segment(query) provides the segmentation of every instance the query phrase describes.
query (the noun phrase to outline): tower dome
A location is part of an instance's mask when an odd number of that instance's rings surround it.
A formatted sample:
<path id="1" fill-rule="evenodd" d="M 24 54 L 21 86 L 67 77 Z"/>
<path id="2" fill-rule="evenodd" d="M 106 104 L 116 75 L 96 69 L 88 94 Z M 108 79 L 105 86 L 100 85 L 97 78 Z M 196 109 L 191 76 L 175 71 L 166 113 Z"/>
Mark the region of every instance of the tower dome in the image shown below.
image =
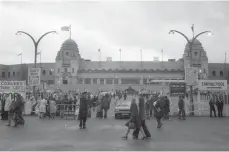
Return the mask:
<path id="1" fill-rule="evenodd" d="M 65 41 L 64 42 L 61 47 L 61 51 L 77 51 L 75 52 L 79 53 L 78 45 L 77 44 L 74 40 L 70 39 L 69 39 Z"/>

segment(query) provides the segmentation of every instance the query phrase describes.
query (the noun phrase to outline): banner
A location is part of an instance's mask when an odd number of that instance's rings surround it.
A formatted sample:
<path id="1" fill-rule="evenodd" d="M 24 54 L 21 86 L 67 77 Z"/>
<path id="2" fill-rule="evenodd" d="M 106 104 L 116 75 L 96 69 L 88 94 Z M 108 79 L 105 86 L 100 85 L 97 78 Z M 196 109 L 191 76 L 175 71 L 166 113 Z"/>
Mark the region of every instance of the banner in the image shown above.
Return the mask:
<path id="1" fill-rule="evenodd" d="M 28 71 L 28 85 L 33 86 L 40 85 L 40 80 L 41 68 L 29 68 Z"/>
<path id="2" fill-rule="evenodd" d="M 227 80 L 199 80 L 199 90 L 202 91 L 226 91 L 227 89 Z"/>
<path id="3" fill-rule="evenodd" d="M 14 97 L 15 93 L 17 93 L 21 94 L 24 98 L 25 100 L 26 94 L 26 81 L 0 81 L 0 97 L 1 99 L 4 95 L 11 94 L 13 98 L 13 95 Z"/>
<path id="4" fill-rule="evenodd" d="M 192 67 L 188 67 L 190 68 L 185 68 L 185 79 L 186 85 L 191 86 L 199 85 L 198 84 L 198 68 Z"/>
<path id="5" fill-rule="evenodd" d="M 178 83 L 180 82 L 176 83 L 172 82 L 174 83 L 170 83 L 170 96 L 178 96 L 183 95 L 184 96 L 186 92 L 186 84 L 184 83 Z"/>

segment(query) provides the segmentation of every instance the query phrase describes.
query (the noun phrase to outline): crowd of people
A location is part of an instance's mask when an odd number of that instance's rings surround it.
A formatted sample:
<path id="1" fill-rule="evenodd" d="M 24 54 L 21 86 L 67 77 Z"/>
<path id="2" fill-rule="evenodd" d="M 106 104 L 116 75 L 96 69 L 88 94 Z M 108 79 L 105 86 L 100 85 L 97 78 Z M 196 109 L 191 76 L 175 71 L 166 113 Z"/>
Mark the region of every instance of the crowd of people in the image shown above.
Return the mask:
<path id="1" fill-rule="evenodd" d="M 99 92 L 95 94 L 86 91 L 81 93 L 72 92 L 68 93 L 43 93 L 38 97 L 30 96 L 27 100 L 23 98 L 20 94 L 14 94 L 13 97 L 11 93 L 1 98 L 1 120 L 8 120 L 7 126 L 11 126 L 13 121 L 13 126 L 16 126 L 20 124 L 24 125 L 23 113 L 25 114 L 38 115 L 39 119 L 50 118 L 55 118 L 56 115 L 62 117 L 65 110 L 75 111 L 79 110 L 76 114 L 78 118 L 79 122 L 79 128 L 84 129 L 86 128 L 87 117 L 91 117 L 91 111 L 96 111 L 96 118 L 103 119 L 101 118 L 107 119 L 107 113 L 110 108 L 111 103 L 113 97 L 114 105 L 119 100 L 123 98 L 124 102 L 127 98 L 127 93 L 122 91 L 108 92 Z M 151 118 L 155 118 L 157 122 L 157 129 L 162 127 L 161 119 L 164 118 L 164 120 L 170 120 L 170 108 L 171 104 L 167 96 L 159 93 L 148 94 L 144 93 L 139 93 L 131 96 L 130 119 L 126 124 L 128 128 L 126 135 L 122 138 L 127 139 L 129 133 L 131 129 L 134 129 L 133 134 L 133 139 L 138 139 L 139 133 L 140 131 L 143 135 L 142 139 L 150 138 L 151 136 L 145 121 Z M 209 105 L 210 107 L 210 117 L 212 117 L 212 111 L 216 118 L 216 112 L 215 105 L 217 108 L 219 117 L 223 117 L 223 102 L 221 98 L 217 97 L 216 103 L 213 100 L 213 95 L 210 95 Z M 186 119 L 185 105 L 184 96 L 179 96 L 178 106 L 179 110 L 178 114 L 178 118 L 184 120 Z"/>

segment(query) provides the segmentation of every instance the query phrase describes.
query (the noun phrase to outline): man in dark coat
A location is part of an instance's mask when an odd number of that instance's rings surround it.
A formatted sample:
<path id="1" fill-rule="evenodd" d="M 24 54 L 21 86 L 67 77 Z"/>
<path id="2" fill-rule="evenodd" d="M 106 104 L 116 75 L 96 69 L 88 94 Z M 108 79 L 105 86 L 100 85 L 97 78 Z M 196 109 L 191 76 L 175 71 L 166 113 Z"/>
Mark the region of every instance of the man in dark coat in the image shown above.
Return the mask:
<path id="1" fill-rule="evenodd" d="M 210 99 L 209 103 L 210 109 L 210 117 L 212 117 L 212 112 L 214 112 L 214 116 L 216 117 L 216 115 L 215 104 L 213 100 L 212 95 L 210 95 Z"/>
<path id="2" fill-rule="evenodd" d="M 179 96 L 178 106 L 179 108 L 179 119 L 181 119 L 181 116 L 184 121 L 186 116 L 185 114 L 185 110 L 184 107 L 185 109 L 185 104 L 183 98 L 183 96 Z"/>
<path id="3" fill-rule="evenodd" d="M 216 104 L 218 112 L 218 117 L 223 117 L 223 108 L 224 104 L 220 97 L 218 97 L 217 100 Z"/>
<path id="4" fill-rule="evenodd" d="M 82 130 L 82 128 L 85 129 L 86 127 L 86 123 L 88 112 L 88 108 L 87 97 L 86 99 L 87 94 L 88 93 L 84 92 L 81 97 L 80 100 L 79 114 L 78 118 L 79 117 L 80 122 L 79 126 Z"/>
<path id="5" fill-rule="evenodd" d="M 169 116 L 170 108 L 170 102 L 168 98 L 166 97 L 168 96 L 165 96 L 165 100 L 164 111 L 164 119 L 169 120 L 170 120 Z"/>
<path id="6" fill-rule="evenodd" d="M 101 105 L 102 111 L 102 117 L 107 118 L 107 112 L 109 108 L 110 104 L 109 99 L 109 95 L 107 94 L 103 97 Z"/>

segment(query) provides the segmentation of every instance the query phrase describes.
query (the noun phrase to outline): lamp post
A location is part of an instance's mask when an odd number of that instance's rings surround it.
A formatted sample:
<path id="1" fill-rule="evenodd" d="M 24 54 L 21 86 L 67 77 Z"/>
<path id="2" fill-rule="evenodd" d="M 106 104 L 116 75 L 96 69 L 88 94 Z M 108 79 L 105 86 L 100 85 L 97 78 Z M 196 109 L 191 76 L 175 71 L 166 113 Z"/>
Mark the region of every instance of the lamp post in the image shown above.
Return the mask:
<path id="1" fill-rule="evenodd" d="M 169 34 L 173 34 L 177 33 L 183 36 L 187 41 L 189 46 L 190 58 L 190 67 L 192 67 L 192 46 L 195 40 L 201 35 L 206 34 L 206 33 L 211 34 L 211 31 L 205 31 L 201 32 L 195 36 L 194 35 L 194 31 L 193 34 L 193 39 L 191 40 L 189 40 L 187 36 L 181 32 L 176 30 L 170 30 Z M 194 115 L 194 111 L 193 96 L 193 89 L 191 84 L 190 89 L 190 98 L 191 108 L 192 110 L 190 114 L 192 116 Z"/>
<path id="2" fill-rule="evenodd" d="M 36 68 L 37 60 L 37 52 L 38 46 L 42 38 L 51 33 L 56 33 L 57 35 L 57 32 L 55 31 L 51 31 L 47 32 L 44 34 L 36 41 L 35 40 L 29 33 L 22 31 L 17 31 L 16 35 L 20 34 L 18 35 L 24 34 L 30 37 L 32 40 L 34 44 L 35 50 L 35 54 L 34 58 L 35 56 L 34 61 L 34 68 Z M 33 86 L 33 93 L 35 97 L 35 86 Z"/>

